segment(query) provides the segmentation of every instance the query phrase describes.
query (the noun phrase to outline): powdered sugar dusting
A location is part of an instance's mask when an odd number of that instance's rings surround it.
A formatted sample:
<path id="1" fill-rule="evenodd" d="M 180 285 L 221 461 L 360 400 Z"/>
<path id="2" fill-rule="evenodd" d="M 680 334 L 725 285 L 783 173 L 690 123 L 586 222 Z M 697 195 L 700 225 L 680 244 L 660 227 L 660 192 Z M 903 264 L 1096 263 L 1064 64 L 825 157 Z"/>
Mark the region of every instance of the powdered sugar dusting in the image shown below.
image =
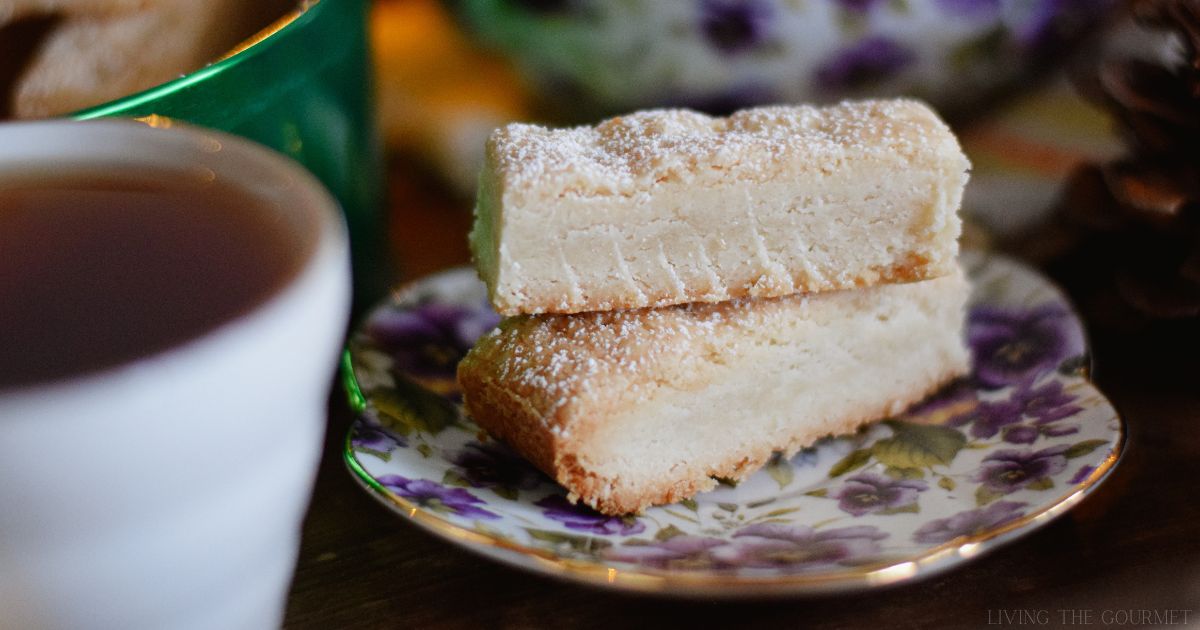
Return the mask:
<path id="1" fill-rule="evenodd" d="M 616 386 L 635 399 L 659 385 L 645 375 L 662 371 L 662 366 L 678 363 L 684 355 L 700 357 L 719 355 L 723 350 L 717 348 L 733 329 L 755 330 L 777 326 L 809 298 L 803 295 L 764 300 L 739 300 L 715 304 L 689 304 L 670 307 L 560 315 L 523 316 L 505 320 L 496 334 L 483 338 L 464 363 L 467 369 L 485 370 L 498 384 L 532 402 L 546 422 L 571 401 L 585 399 L 594 394 L 599 397 Z"/>
<path id="2" fill-rule="evenodd" d="M 591 195 L 630 194 L 663 181 L 688 181 L 720 174 L 750 181 L 765 181 L 796 164 L 829 172 L 848 159 L 909 159 L 921 153 L 958 149 L 952 133 L 933 111 L 919 101 L 896 99 L 849 102 L 822 108 L 805 105 L 761 107 L 740 111 L 724 119 L 684 109 L 650 110 L 610 119 L 592 127 L 553 129 L 527 124 L 511 124 L 495 132 L 489 141 L 489 154 L 508 191 L 537 186 L 539 194 L 556 195 L 570 194 Z"/>

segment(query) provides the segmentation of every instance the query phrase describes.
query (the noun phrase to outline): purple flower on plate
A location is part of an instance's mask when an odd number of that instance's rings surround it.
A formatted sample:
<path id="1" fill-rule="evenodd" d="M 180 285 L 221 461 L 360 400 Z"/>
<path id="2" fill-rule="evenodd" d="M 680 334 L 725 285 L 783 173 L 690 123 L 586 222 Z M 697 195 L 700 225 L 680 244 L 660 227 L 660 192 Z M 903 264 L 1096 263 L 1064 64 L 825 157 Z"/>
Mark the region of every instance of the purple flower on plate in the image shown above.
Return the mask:
<path id="1" fill-rule="evenodd" d="M 937 5 L 944 13 L 960 17 L 977 19 L 993 17 L 998 14 L 1000 7 L 1000 0 L 937 0 Z"/>
<path id="2" fill-rule="evenodd" d="M 1014 444 L 1031 444 L 1037 440 L 1041 433 L 1037 427 L 1026 425 L 1017 425 L 1004 428 L 1002 439 L 1006 442 Z"/>
<path id="3" fill-rule="evenodd" d="M 367 449 L 380 452 L 387 452 L 396 447 L 407 447 L 407 441 L 401 436 L 392 433 L 372 422 L 361 419 L 354 427 L 351 439 L 351 447 Z"/>
<path id="4" fill-rule="evenodd" d="M 564 496 L 554 494 L 537 501 L 533 505 L 544 508 L 542 516 L 562 523 L 569 529 L 584 531 L 600 535 L 632 535 L 644 531 L 645 526 L 637 517 L 630 515 L 615 517 L 604 515 L 581 503 L 571 504 Z"/>
<path id="5" fill-rule="evenodd" d="M 500 317 L 484 305 L 470 308 L 452 304 L 430 302 L 408 309 L 383 309 L 372 314 L 365 325 L 365 331 L 375 342 L 379 348 L 393 356 L 397 370 L 416 376 L 453 377 L 458 363 L 479 337 L 496 326 Z"/>
<path id="6" fill-rule="evenodd" d="M 716 538 L 687 535 L 678 535 L 660 541 L 638 544 L 628 543 L 604 550 L 605 559 L 624 562 L 661 569 L 710 569 L 715 564 L 710 552 L 714 548 L 729 544 L 724 540 Z"/>
<path id="7" fill-rule="evenodd" d="M 772 7 L 762 0 L 702 0 L 700 7 L 701 14 L 700 23 L 701 31 L 709 43 L 718 50 L 726 54 L 736 54 L 753 48 L 764 40 L 772 18 Z"/>
<path id="8" fill-rule="evenodd" d="M 817 70 L 816 79 L 821 86 L 828 89 L 850 89 L 863 87 L 887 78 L 911 64 L 917 58 L 913 52 L 896 41 L 880 36 L 865 39 L 850 47 L 839 52 L 833 57 L 822 64 Z"/>
<path id="9" fill-rule="evenodd" d="M 475 506 L 485 503 L 463 488 L 448 488 L 438 483 L 423 479 L 409 479 L 395 474 L 379 476 L 376 481 L 395 494 L 437 512 L 447 512 L 469 518 L 498 519 L 498 515 Z"/>
<path id="10" fill-rule="evenodd" d="M 1092 474 L 1095 469 L 1095 467 L 1091 465 L 1085 465 L 1078 470 L 1074 476 L 1070 479 L 1069 483 L 1073 485 L 1080 484 Z"/>
<path id="11" fill-rule="evenodd" d="M 828 564 L 852 564 L 874 556 L 880 552 L 880 541 L 889 535 L 872 526 L 859 526 L 817 531 L 809 527 L 767 523 L 759 523 L 739 529 L 729 540 L 688 535 L 678 535 L 652 542 L 631 542 L 605 551 L 606 559 L 636 563 L 661 569 L 727 569 L 742 568 L 801 569 Z"/>
<path id="12" fill-rule="evenodd" d="M 1036 388 L 1024 384 L 1013 394 L 1013 400 L 1019 403 L 1024 414 L 1035 419 L 1037 424 L 1045 424 L 1057 421 L 1080 412 L 1082 408 L 1072 404 L 1078 398 L 1065 392 L 1061 381 L 1054 380 Z"/>
<path id="13" fill-rule="evenodd" d="M 915 542 L 927 544 L 941 544 L 960 537 L 976 535 L 1006 524 L 1022 516 L 1021 508 L 1026 507 L 1026 503 L 1003 501 L 998 501 L 984 508 L 963 511 L 946 518 L 931 521 L 918 528 L 913 536 Z"/>
<path id="14" fill-rule="evenodd" d="M 975 438 L 988 439 L 1002 431 L 1002 440 L 1016 444 L 1031 444 L 1041 435 L 1054 437 L 1076 433 L 1080 428 L 1076 425 L 1060 425 L 1051 423 L 1078 413 L 1082 409 L 1072 404 L 1077 397 L 1065 393 L 1061 381 L 1052 381 L 1036 388 L 1028 381 L 1024 381 L 1007 400 L 980 402 L 972 408 L 947 420 L 947 425 L 959 427 L 971 424 L 970 433 Z M 1025 416 L 1035 419 L 1034 426 L 1019 424 Z"/>
<path id="15" fill-rule="evenodd" d="M 1079 424 L 1068 424 L 1059 422 L 1082 411 L 1082 407 L 1073 404 L 1077 397 L 1064 392 L 1061 381 L 1053 381 L 1035 390 L 1024 391 L 1021 395 L 1025 414 L 1034 418 L 1039 432 L 1048 437 L 1058 437 L 1078 433 L 1080 428 Z"/>
<path id="16" fill-rule="evenodd" d="M 973 437 L 981 439 L 988 439 L 994 436 L 1003 428 L 1019 423 L 1021 419 L 1021 411 L 1019 405 L 1009 400 L 998 401 L 980 402 L 974 408 L 963 414 L 953 418 L 947 423 L 951 426 L 958 426 L 971 425 L 970 433 Z"/>
<path id="17" fill-rule="evenodd" d="M 857 517 L 890 509 L 907 507 L 916 504 L 918 493 L 928 489 L 928 484 L 919 480 L 894 479 L 871 473 L 863 473 L 849 478 L 835 496 L 839 501 L 838 505 L 841 510 Z"/>
<path id="18" fill-rule="evenodd" d="M 1023 488 L 1032 483 L 1047 479 L 1065 469 L 1067 464 L 1065 453 L 1069 447 L 1064 444 L 1047 448 L 1034 452 L 1030 450 L 1021 451 L 1009 449 L 997 451 L 985 457 L 975 477 L 975 481 L 982 482 L 986 488 L 1003 494 L 1007 494 Z"/>
<path id="19" fill-rule="evenodd" d="M 1065 393 L 1062 382 L 1055 380 L 1035 388 L 1028 382 L 1022 383 L 1013 393 L 1007 405 L 1015 409 L 1017 417 L 1026 416 L 1034 419 L 1034 426 L 1025 425 L 1005 427 L 1003 439 L 1009 443 L 1022 444 L 1031 444 L 1041 435 L 1052 437 L 1064 436 L 1078 432 L 1078 425 L 1053 424 L 1058 421 L 1078 413 L 1082 408 L 1072 404 L 1076 400 L 1076 396 Z"/>
<path id="20" fill-rule="evenodd" d="M 531 490 L 536 488 L 546 479 L 544 475 L 525 460 L 501 444 L 494 442 L 483 443 L 471 442 L 455 455 L 452 460 L 457 469 L 457 473 L 469 484 L 474 487 L 500 488 L 512 490 Z"/>
<path id="21" fill-rule="evenodd" d="M 756 568 L 805 568 L 816 565 L 849 564 L 877 554 L 880 550 L 879 541 L 889 535 L 872 526 L 857 526 L 818 531 L 808 526 L 767 523 L 759 523 L 742 528 L 734 534 L 729 544 L 713 547 L 709 552 L 718 563 L 733 567 Z"/>
<path id="22" fill-rule="evenodd" d="M 1029 310 L 979 306 L 972 309 L 967 326 L 967 334 L 975 359 L 975 378 L 978 383 L 989 388 L 1035 381 L 1037 377 L 1053 370 L 1065 359 L 1083 350 L 1077 332 L 1072 330 L 1072 321 L 1068 312 L 1058 304 L 1049 304 Z"/>

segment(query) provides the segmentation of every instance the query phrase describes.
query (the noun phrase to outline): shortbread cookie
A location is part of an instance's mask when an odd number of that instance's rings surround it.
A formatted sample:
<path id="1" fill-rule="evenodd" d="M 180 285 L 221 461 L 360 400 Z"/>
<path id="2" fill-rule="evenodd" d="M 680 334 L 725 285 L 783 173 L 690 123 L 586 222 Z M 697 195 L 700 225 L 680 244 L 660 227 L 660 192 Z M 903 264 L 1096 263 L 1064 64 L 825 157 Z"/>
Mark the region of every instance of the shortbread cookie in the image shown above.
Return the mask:
<path id="1" fill-rule="evenodd" d="M 498 130 L 489 138 L 471 239 L 475 260 L 495 308 L 502 314 L 594 311 L 825 291 L 939 277 L 953 270 L 960 224 L 957 213 L 969 165 L 951 131 L 926 105 L 910 100 L 847 102 L 833 107 L 779 106 L 745 110 L 723 119 L 685 110 L 646 111 L 609 120 L 597 126 L 556 130 L 516 123 Z"/>
<path id="2" fill-rule="evenodd" d="M 968 354 L 960 337 L 969 285 L 957 270 L 952 275 L 925 281 L 811 295 L 615 312 L 515 317 L 481 340 L 458 367 L 467 412 L 482 427 L 511 446 L 567 488 L 572 496 L 607 514 L 621 514 L 683 499 L 714 486 L 713 477 L 742 478 L 762 466 L 776 449 L 790 454 L 824 436 L 850 432 L 866 423 L 902 410 L 968 369 Z"/>

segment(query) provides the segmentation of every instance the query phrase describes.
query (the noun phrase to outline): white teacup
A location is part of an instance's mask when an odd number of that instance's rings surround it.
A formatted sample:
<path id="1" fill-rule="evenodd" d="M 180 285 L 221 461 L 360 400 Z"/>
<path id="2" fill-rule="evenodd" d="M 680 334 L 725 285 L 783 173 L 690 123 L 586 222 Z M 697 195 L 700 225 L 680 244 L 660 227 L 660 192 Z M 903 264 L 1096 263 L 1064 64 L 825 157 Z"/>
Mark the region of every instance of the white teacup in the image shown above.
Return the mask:
<path id="1" fill-rule="evenodd" d="M 0 125 L 0 178 L 16 170 L 52 169 L 65 162 L 132 169 L 205 169 L 288 210 L 290 230 L 317 230 L 316 243 L 295 276 L 250 311 L 167 350 L 111 368 L 54 381 L 0 389 L 0 628 L 135 628 L 259 629 L 279 626 L 298 550 L 301 521 L 310 495 L 326 421 L 326 403 L 349 311 L 350 281 L 347 237 L 337 205 L 319 183 L 299 166 L 246 140 L 192 128 L 159 129 L 128 121 L 54 122 Z"/>

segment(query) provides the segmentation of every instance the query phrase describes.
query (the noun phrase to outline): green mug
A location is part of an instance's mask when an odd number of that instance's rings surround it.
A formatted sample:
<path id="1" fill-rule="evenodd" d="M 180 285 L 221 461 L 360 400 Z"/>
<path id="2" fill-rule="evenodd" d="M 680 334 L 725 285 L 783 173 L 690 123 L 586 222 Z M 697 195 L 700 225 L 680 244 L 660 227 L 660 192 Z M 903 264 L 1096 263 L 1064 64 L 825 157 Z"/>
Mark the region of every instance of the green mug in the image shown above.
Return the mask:
<path id="1" fill-rule="evenodd" d="M 286 154 L 312 171 L 339 200 L 346 217 L 352 244 L 356 306 L 368 305 L 386 289 L 389 269 L 383 218 L 383 163 L 372 98 L 371 67 L 367 40 L 368 0 L 318 0 L 305 2 L 301 7 L 211 65 L 151 89 L 72 114 L 75 119 L 118 117 L 175 119 L 244 136 Z"/>

